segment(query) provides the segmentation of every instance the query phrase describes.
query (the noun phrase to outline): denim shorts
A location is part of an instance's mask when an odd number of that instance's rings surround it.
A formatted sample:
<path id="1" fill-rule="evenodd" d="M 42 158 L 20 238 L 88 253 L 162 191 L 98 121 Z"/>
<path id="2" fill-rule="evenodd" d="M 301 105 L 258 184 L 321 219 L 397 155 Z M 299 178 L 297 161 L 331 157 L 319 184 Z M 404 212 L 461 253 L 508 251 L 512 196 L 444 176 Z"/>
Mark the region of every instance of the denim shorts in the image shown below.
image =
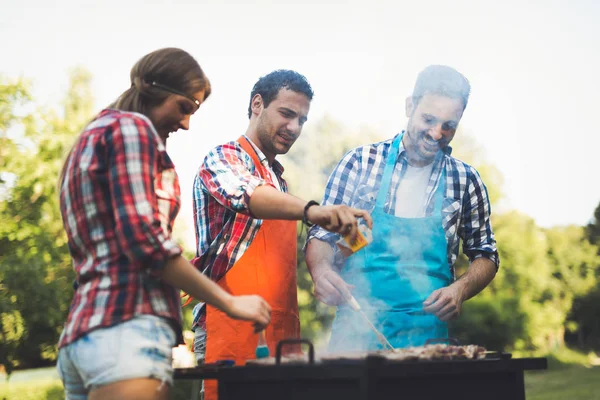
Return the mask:
<path id="1" fill-rule="evenodd" d="M 172 349 L 176 343 L 176 332 L 166 319 L 150 315 L 139 315 L 132 319 L 108 328 L 96 329 L 59 350 L 57 368 L 64 386 L 67 400 L 80 400 L 87 399 L 88 393 L 95 388 L 127 379 L 152 378 L 171 384 L 173 380 Z"/>

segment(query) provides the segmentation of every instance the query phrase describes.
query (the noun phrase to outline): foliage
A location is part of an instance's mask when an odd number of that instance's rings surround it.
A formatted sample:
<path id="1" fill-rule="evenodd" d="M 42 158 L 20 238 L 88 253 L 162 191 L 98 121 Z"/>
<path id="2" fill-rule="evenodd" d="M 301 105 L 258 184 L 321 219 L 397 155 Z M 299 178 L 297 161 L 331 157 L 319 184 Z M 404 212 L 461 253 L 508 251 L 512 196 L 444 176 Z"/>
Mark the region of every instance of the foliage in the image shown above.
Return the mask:
<path id="1" fill-rule="evenodd" d="M 583 349 L 592 349 L 600 352 L 600 283 L 600 267 L 597 260 L 595 268 L 595 278 L 596 284 L 594 288 L 586 294 L 582 295 L 576 297 L 568 319 L 569 330 L 567 334 L 567 339 L 572 345 L 576 345 Z M 586 235 L 589 241 L 595 245 L 600 256 L 600 202 L 594 212 L 594 217 L 590 223 L 586 226 Z"/>
<path id="2" fill-rule="evenodd" d="M 511 348 L 516 341 L 525 336 L 527 321 L 527 316 L 519 307 L 519 302 L 518 298 L 497 296 L 493 298 L 487 297 L 477 297 L 465 303 L 460 317 L 450 323 L 450 336 L 459 339 L 460 343 L 474 343 L 496 351 L 501 351 Z"/>
<path id="3" fill-rule="evenodd" d="M 74 278 L 58 205 L 57 180 L 66 151 L 91 114 L 90 75 L 85 70 L 76 69 L 71 72 L 69 89 L 60 116 L 49 110 L 37 109 L 25 100 L 29 98 L 26 86 L 18 83 L 2 83 L 0 91 L 2 147 L 1 169 L 4 179 L 1 183 L 3 198 L 0 204 L 0 310 L 3 335 L 13 339 L 0 341 L 0 361 L 10 373 L 14 367 L 38 366 L 56 358 L 56 344 L 72 295 L 72 283 Z M 26 115 L 19 116 L 25 109 Z"/>

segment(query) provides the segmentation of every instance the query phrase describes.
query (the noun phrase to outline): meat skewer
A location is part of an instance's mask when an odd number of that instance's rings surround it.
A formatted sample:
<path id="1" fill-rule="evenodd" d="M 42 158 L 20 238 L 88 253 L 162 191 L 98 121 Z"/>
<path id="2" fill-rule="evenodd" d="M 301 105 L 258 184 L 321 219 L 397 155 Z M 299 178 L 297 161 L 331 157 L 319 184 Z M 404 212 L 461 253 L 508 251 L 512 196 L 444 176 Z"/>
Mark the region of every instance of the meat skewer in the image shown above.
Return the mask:
<path id="1" fill-rule="evenodd" d="M 394 348 L 387 339 L 372 323 L 369 318 L 365 315 L 360 306 L 360 305 L 351 294 L 347 300 L 353 310 L 359 313 L 362 317 L 367 323 L 376 335 L 380 343 L 385 347 L 387 347 L 391 350 L 395 350 Z"/>

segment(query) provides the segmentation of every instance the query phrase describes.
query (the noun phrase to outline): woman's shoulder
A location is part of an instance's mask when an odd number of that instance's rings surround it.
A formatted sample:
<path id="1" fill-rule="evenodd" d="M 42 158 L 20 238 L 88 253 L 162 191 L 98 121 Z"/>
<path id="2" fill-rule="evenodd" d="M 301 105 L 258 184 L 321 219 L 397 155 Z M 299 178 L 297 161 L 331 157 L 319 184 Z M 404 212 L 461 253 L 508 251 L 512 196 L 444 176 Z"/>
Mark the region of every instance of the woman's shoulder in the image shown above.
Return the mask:
<path id="1" fill-rule="evenodd" d="M 147 116 L 136 112 L 124 111 L 113 109 L 103 109 L 96 117 L 86 128 L 86 131 L 93 131 L 98 130 L 109 131 L 114 135 L 138 136 L 153 140 L 160 144 L 161 141 L 152 123 Z"/>

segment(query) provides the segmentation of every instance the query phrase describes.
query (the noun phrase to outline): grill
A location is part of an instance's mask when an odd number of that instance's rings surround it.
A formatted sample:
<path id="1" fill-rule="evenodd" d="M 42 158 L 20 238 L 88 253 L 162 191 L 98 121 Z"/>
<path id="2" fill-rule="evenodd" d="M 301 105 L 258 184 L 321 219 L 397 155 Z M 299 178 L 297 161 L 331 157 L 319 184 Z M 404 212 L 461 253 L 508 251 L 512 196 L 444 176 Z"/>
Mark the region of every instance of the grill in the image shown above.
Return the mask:
<path id="1" fill-rule="evenodd" d="M 409 399 L 430 400 L 450 399 L 473 400 L 525 400 L 524 371 L 547 369 L 546 358 L 513 358 L 507 353 L 488 353 L 485 359 L 467 360 L 393 361 L 374 355 L 359 360 L 333 359 L 314 362 L 314 349 L 311 343 L 305 340 L 281 341 L 277 347 L 277 363 L 273 365 L 251 365 L 230 367 L 222 365 L 205 365 L 200 367 L 175 370 L 175 379 L 218 379 L 219 400 L 233 400 L 255 398 L 266 400 L 297 400 L 301 399 L 320 400 L 360 400 Z M 288 343 L 306 343 L 309 347 L 308 362 L 301 364 L 281 364 L 281 348 Z"/>

